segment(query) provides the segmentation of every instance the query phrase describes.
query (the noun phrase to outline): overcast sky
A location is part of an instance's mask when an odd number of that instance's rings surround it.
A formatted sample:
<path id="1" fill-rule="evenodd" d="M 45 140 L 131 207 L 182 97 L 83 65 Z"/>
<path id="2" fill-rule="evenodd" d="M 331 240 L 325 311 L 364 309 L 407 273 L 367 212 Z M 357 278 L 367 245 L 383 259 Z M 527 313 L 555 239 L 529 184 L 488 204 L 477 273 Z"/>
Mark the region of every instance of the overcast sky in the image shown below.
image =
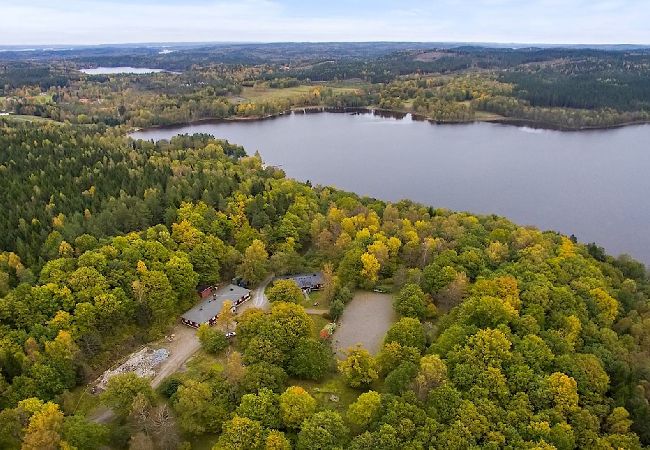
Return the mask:
<path id="1" fill-rule="evenodd" d="M 297 0 L 100 0 L 0 0 L 0 45 L 133 43 L 138 42 L 247 41 L 433 41 L 468 42 L 606 44 L 619 43 L 650 44 L 650 0 L 411 0 L 407 2 L 380 0 L 321 0 L 312 2 Z"/>

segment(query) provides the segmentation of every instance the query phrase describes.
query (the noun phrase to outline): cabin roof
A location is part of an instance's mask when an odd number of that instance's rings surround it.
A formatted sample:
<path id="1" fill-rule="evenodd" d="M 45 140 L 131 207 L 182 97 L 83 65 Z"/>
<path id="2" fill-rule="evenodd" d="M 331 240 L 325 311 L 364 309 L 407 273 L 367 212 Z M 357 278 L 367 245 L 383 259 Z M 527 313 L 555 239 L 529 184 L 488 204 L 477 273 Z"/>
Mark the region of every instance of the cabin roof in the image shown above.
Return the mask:
<path id="1" fill-rule="evenodd" d="M 202 300 L 181 316 L 184 319 L 195 323 L 202 324 L 207 322 L 214 317 L 221 311 L 223 303 L 227 300 L 234 302 L 245 296 L 250 294 L 250 290 L 231 284 L 229 284 L 216 289 L 213 293 Z"/>
<path id="2" fill-rule="evenodd" d="M 277 277 L 276 280 L 292 280 L 296 282 L 300 288 L 309 288 L 313 286 L 323 284 L 323 277 L 322 272 L 311 272 L 313 273 L 308 273 L 289 275 L 287 276 Z"/>

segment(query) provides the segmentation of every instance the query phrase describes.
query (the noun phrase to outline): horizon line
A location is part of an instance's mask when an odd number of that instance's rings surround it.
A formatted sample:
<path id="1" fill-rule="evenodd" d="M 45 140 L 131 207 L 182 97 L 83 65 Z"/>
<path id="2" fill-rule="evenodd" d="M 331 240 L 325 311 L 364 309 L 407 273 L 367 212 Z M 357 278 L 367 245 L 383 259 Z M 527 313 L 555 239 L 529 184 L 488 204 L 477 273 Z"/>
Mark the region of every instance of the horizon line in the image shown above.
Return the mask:
<path id="1" fill-rule="evenodd" d="M 447 41 L 425 40 L 421 41 L 415 40 L 344 40 L 340 41 L 330 40 L 282 40 L 220 41 L 165 41 L 109 42 L 83 44 L 53 43 L 27 44 L 0 44 L 0 48 L 22 48 L 26 50 L 33 48 L 44 50 L 49 47 L 53 50 L 65 50 L 77 47 L 137 46 L 184 45 L 222 45 L 226 44 L 243 45 L 304 44 L 430 44 L 455 45 L 468 45 L 487 46 L 491 45 L 525 47 L 543 46 L 548 47 L 570 47 L 574 46 L 593 47 L 650 47 L 650 43 L 616 43 L 568 42 L 560 43 L 538 42 L 496 41 Z"/>

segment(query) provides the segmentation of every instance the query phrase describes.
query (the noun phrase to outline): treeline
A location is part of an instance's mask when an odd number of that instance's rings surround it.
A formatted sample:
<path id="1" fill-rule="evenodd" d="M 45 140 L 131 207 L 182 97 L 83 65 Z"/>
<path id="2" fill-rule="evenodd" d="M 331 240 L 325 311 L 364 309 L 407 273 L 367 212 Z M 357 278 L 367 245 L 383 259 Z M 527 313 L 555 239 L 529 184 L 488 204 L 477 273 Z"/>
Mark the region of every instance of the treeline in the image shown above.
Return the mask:
<path id="1" fill-rule="evenodd" d="M 565 108 L 533 107 L 528 102 L 511 97 L 498 96 L 477 99 L 471 103 L 475 109 L 495 113 L 500 115 L 507 119 L 520 120 L 542 126 L 548 126 L 566 130 L 575 130 L 589 128 L 602 128 L 626 124 L 645 122 L 650 120 L 650 112 L 641 111 L 629 112 L 610 109 L 600 109 L 596 110 Z"/>
<path id="2" fill-rule="evenodd" d="M 506 72 L 500 78 L 506 82 L 515 84 L 517 97 L 527 100 L 533 106 L 590 109 L 614 109 L 620 111 L 650 111 L 650 73 L 645 67 L 625 62 L 613 67 L 609 65 L 602 67 L 602 63 L 598 61 L 564 64 L 558 67 L 546 68 L 539 70 L 521 70 Z"/>
<path id="3" fill-rule="evenodd" d="M 0 61 L 0 96 L 6 95 L 14 89 L 26 86 L 38 86 L 41 90 L 46 91 L 52 87 L 61 87 L 69 85 L 70 81 L 70 77 L 58 69 L 46 64 L 22 63 L 9 63 Z"/>

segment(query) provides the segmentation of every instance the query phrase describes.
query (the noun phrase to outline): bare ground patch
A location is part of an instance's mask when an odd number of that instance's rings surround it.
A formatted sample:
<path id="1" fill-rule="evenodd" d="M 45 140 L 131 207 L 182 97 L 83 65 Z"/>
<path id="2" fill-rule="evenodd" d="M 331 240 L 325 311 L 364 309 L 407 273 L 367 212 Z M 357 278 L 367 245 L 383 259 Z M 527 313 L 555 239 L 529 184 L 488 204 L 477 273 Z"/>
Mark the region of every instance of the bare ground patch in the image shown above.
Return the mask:
<path id="1" fill-rule="evenodd" d="M 359 344 L 373 354 L 379 350 L 385 334 L 391 325 L 397 318 L 392 306 L 392 295 L 370 292 L 358 292 L 347 306 L 340 320 L 339 326 L 333 336 L 333 346 L 338 358 L 344 358 L 347 349 Z"/>

